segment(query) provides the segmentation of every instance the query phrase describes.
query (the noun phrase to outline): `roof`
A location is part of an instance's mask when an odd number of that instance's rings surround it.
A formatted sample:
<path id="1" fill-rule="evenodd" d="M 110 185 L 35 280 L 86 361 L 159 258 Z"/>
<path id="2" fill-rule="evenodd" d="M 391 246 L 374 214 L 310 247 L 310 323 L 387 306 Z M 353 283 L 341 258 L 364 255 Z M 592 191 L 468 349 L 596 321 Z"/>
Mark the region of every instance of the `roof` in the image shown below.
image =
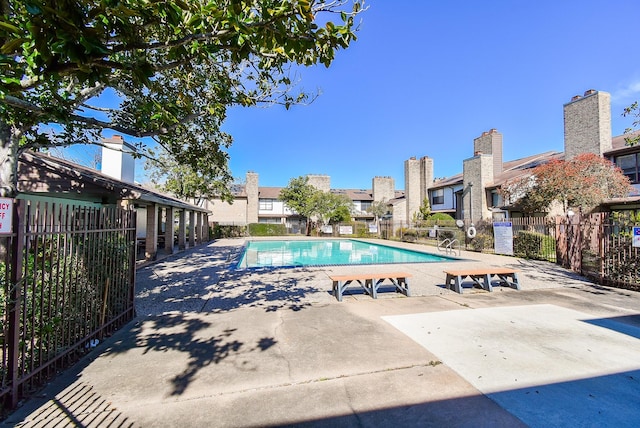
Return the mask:
<path id="1" fill-rule="evenodd" d="M 612 138 L 612 149 L 604 153 L 605 156 L 619 155 L 622 154 L 638 152 L 640 151 L 640 146 L 630 146 L 627 144 L 627 140 L 630 136 L 632 138 L 640 136 L 640 130 L 629 133 L 617 136 Z"/>
<path id="2" fill-rule="evenodd" d="M 373 201 L 373 193 L 371 189 L 331 189 L 330 192 L 334 194 L 345 195 L 353 201 Z M 284 187 L 267 187 L 259 186 L 259 198 L 264 199 L 279 199 L 281 191 Z M 395 190 L 395 196 L 396 198 L 404 196 L 404 192 Z M 244 189 L 240 194 L 246 195 Z"/>
<path id="3" fill-rule="evenodd" d="M 94 170 L 63 159 L 51 156 L 45 153 L 26 151 L 20 156 L 19 165 L 18 192 L 29 194 L 37 194 L 62 195 L 66 198 L 78 200 L 93 200 L 105 203 L 114 203 L 118 200 L 131 200 L 145 204 L 154 203 L 192 211 L 209 212 L 205 209 L 185 202 L 168 195 L 149 189 L 137 184 L 124 182 L 111 177 Z"/>
<path id="4" fill-rule="evenodd" d="M 529 173 L 531 169 L 537 166 L 548 162 L 555 159 L 564 159 L 563 153 L 555 151 L 546 152 L 525 157 L 503 163 L 503 173 L 495 177 L 492 186 L 497 187 L 509 180 Z M 434 182 L 430 189 L 435 189 L 454 186 L 463 184 L 463 174 L 459 173 L 450 177 L 440 179 Z"/>

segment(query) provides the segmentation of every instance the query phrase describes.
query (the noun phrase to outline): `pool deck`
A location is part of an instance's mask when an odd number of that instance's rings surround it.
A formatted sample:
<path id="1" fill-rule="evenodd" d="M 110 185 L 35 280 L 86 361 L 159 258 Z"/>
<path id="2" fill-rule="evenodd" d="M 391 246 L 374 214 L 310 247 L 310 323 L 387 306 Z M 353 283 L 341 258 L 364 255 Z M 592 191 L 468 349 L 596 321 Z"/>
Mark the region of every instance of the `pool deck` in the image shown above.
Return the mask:
<path id="1" fill-rule="evenodd" d="M 4 422 L 3 426 L 57 426 L 196 427 L 319 426 L 396 427 L 639 426 L 640 420 L 640 293 L 598 286 L 553 264 L 463 251 L 460 261 L 382 266 L 344 266 L 242 271 L 231 269 L 243 240 L 220 240 L 139 268 L 136 292 L 138 318 L 96 348 L 82 363 L 59 376 L 38 396 L 28 401 Z M 350 274 L 375 270 L 410 272 L 412 297 L 382 292 L 376 300 L 359 292 L 347 294 L 341 303 L 332 296 L 329 274 Z M 521 270 L 522 291 L 498 286 L 490 293 L 479 288 L 466 288 L 461 295 L 445 288 L 445 268 L 473 268 L 503 265 Z M 436 249 L 409 243 L 390 243 L 401 247 L 438 253 Z"/>

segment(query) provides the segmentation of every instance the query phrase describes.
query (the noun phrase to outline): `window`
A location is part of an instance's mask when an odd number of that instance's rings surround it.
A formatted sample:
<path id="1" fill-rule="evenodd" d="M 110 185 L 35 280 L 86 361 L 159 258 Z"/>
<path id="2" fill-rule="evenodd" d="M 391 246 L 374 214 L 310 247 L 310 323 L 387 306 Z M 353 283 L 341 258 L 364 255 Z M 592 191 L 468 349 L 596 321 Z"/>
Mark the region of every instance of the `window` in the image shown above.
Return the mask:
<path id="1" fill-rule="evenodd" d="M 490 195 L 491 197 L 491 206 L 494 207 L 499 207 L 501 204 L 501 199 L 499 193 L 496 191 L 498 190 L 492 190 Z"/>
<path id="2" fill-rule="evenodd" d="M 615 164 L 622 169 L 624 175 L 628 177 L 631 182 L 635 184 L 640 182 L 638 178 L 638 158 L 637 154 L 630 154 L 628 155 L 619 156 L 615 158 Z"/>
<path id="3" fill-rule="evenodd" d="M 371 209 L 372 203 L 369 201 L 361 201 L 360 204 L 360 211 L 366 212 L 367 211 Z"/>
<path id="4" fill-rule="evenodd" d="M 262 210 L 269 211 L 273 210 L 273 199 L 260 199 L 259 204 L 259 210 Z"/>
<path id="5" fill-rule="evenodd" d="M 432 191 L 432 200 L 431 204 L 434 205 L 439 205 L 444 204 L 444 189 L 437 189 Z"/>
<path id="6" fill-rule="evenodd" d="M 277 224 L 282 223 L 281 218 L 265 218 L 263 217 L 258 219 L 258 223 L 269 224 Z"/>

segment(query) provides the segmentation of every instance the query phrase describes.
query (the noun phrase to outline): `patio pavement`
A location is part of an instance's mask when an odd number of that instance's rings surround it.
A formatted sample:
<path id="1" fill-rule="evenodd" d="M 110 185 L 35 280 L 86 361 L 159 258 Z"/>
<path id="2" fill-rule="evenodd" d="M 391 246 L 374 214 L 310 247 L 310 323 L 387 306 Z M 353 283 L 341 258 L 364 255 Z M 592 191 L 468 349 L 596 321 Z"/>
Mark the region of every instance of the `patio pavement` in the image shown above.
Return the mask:
<path id="1" fill-rule="evenodd" d="M 243 240 L 221 240 L 140 268 L 137 283 L 137 318 L 95 349 L 82 363 L 59 376 L 38 396 L 30 400 L 3 422 L 3 426 L 164 427 L 350 426 L 367 427 L 405 426 L 466 427 L 639 426 L 640 418 L 640 293 L 597 286 L 553 264 L 463 251 L 460 261 L 426 264 L 283 269 L 243 272 L 233 270 L 232 265 Z M 412 297 L 382 291 L 376 301 L 359 292 L 348 293 L 340 303 L 331 294 L 329 274 L 391 270 L 410 272 Z M 521 270 L 522 291 L 497 286 L 492 293 L 476 288 L 465 288 L 462 295 L 444 288 L 445 267 L 513 266 Z M 395 243 L 399 246 L 437 252 L 425 246 Z"/>

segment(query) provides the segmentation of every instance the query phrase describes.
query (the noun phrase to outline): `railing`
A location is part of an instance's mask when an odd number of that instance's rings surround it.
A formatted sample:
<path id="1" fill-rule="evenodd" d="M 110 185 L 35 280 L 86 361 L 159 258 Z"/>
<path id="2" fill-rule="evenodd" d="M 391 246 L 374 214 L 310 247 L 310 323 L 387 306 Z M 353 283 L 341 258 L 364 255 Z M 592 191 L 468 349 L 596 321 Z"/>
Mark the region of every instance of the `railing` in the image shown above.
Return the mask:
<path id="1" fill-rule="evenodd" d="M 455 254 L 456 250 L 455 244 L 457 244 L 458 257 L 461 253 L 461 247 L 460 243 L 457 238 L 451 239 L 447 238 L 442 241 L 438 241 L 437 247 L 439 251 L 443 251 L 447 254 Z"/>
<path id="2" fill-rule="evenodd" d="M 0 396 L 5 409 L 15 407 L 19 399 L 39 387 L 57 372 L 73 363 L 97 343 L 132 319 L 134 315 L 135 251 L 135 211 L 112 208 L 83 207 L 25 200 L 15 200 L 13 234 L 0 238 L 0 257 L 4 263 L 0 269 L 0 321 L 2 325 L 2 349 L 0 373 Z"/>

